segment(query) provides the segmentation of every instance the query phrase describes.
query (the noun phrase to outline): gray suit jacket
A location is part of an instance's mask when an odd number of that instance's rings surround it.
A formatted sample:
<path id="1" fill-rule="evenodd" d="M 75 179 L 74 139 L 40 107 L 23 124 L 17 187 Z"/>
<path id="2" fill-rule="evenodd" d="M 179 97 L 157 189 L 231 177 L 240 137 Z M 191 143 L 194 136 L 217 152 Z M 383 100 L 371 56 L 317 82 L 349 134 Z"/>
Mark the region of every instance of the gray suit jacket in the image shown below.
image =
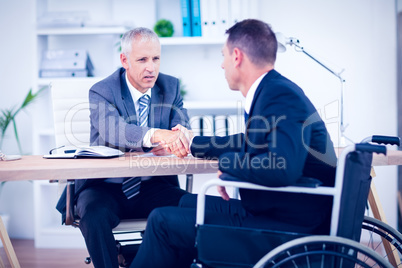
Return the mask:
<path id="1" fill-rule="evenodd" d="M 91 145 L 103 145 L 118 148 L 123 151 L 144 151 L 142 144 L 143 138 L 150 127 L 166 129 L 170 129 L 178 124 L 189 127 L 187 111 L 183 107 L 183 101 L 179 91 L 179 83 L 178 79 L 161 73 L 152 89 L 152 94 L 150 112 L 148 122 L 149 127 L 141 127 L 137 125 L 137 117 L 133 101 L 125 80 L 125 69 L 121 68 L 110 76 L 94 85 L 89 92 L 91 128 L 91 135 L 90 139 Z"/>
<path id="2" fill-rule="evenodd" d="M 125 80 L 125 68 L 120 68 L 110 76 L 92 86 L 89 92 L 90 112 L 91 128 L 90 139 L 91 145 L 102 145 L 117 148 L 123 151 L 147 151 L 151 149 L 142 147 L 143 138 L 150 127 L 165 129 L 170 129 L 179 123 L 190 129 L 188 115 L 186 109 L 183 108 L 183 101 L 179 89 L 179 79 L 160 73 L 154 87 L 152 89 L 151 106 L 148 121 L 149 127 L 141 127 L 137 125 L 137 118 L 134 103 Z M 103 180 L 104 179 L 93 179 L 87 180 L 75 180 L 75 200 L 82 190 Z M 62 220 L 64 223 L 65 215 L 66 197 L 64 191 L 56 207 L 62 214 Z M 166 179 L 175 184 L 178 183 L 177 176 L 166 176 Z"/>

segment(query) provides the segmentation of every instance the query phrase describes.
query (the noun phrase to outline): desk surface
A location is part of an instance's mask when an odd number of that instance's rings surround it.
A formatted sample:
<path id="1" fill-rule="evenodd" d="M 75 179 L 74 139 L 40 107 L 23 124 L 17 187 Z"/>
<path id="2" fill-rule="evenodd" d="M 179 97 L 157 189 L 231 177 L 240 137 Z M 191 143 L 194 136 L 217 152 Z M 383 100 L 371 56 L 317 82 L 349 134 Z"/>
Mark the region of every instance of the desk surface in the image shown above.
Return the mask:
<path id="1" fill-rule="evenodd" d="M 22 156 L 22 159 L 13 161 L 0 161 L 0 181 L 37 180 L 83 179 L 88 178 L 103 178 L 118 177 L 139 176 L 162 175 L 190 174 L 211 173 L 216 172 L 218 168 L 217 161 L 196 159 L 198 158 L 188 157 L 181 159 L 174 156 L 162 157 L 153 156 L 147 157 L 144 156 L 140 157 L 138 153 L 126 153 L 123 157 L 104 159 L 87 158 L 75 159 L 45 159 L 40 155 L 32 155 Z"/>
<path id="2" fill-rule="evenodd" d="M 395 150 L 391 150 L 387 149 L 387 155 L 373 153 L 373 159 L 372 166 L 378 166 L 397 165 L 402 165 L 402 151 Z M 341 151 L 342 151 L 342 148 L 335 148 L 335 153 L 336 151 L 337 156 L 339 156 Z"/>
<path id="3" fill-rule="evenodd" d="M 217 161 L 209 160 L 205 160 L 189 157 L 182 159 L 173 156 L 165 157 L 150 156 L 148 157 L 140 157 L 138 153 L 126 153 L 123 157 L 107 159 L 96 159 L 92 158 L 82 159 L 45 159 L 40 155 L 22 156 L 22 160 L 8 161 L 0 161 L 0 181 L 37 180 L 81 179 L 138 176 L 161 175 L 190 174 L 213 173 L 217 171 L 218 167 Z M 402 165 L 402 151 L 388 150 L 387 156 L 375 154 L 373 156 L 373 166 Z M 336 148 L 337 155 L 342 149 Z"/>

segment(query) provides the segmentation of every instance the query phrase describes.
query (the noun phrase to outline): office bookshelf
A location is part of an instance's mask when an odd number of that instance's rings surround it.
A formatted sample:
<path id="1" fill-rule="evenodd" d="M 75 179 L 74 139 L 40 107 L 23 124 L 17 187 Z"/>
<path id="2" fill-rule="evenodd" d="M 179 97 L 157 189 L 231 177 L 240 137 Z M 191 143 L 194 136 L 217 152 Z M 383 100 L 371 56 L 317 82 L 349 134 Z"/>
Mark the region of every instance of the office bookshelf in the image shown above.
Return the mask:
<path id="1" fill-rule="evenodd" d="M 180 11 L 180 0 L 153 0 L 147 1 L 133 0 L 129 1 L 97 0 L 80 1 L 36 0 L 37 28 L 35 33 L 36 43 L 36 67 L 33 71 L 33 85 L 37 90 L 43 87 L 49 87 L 35 104 L 35 113 L 33 117 L 33 154 L 47 154 L 49 150 L 55 146 L 52 114 L 50 85 L 56 80 L 61 81 L 72 79 L 86 81 L 90 80 L 95 82 L 109 75 L 115 70 L 121 66 L 119 57 L 118 44 L 121 34 L 133 27 L 142 26 L 152 29 L 156 21 L 161 18 L 166 18 L 172 21 L 175 27 L 175 33 L 173 37 L 167 38 L 160 38 L 163 58 L 160 71 L 184 79 L 189 98 L 185 98 L 184 106 L 188 109 L 190 115 L 204 115 L 210 113 L 221 114 L 236 113 L 241 105 L 236 97 L 231 96 L 222 71 L 220 67 L 221 55 L 221 48 L 225 41 L 223 33 L 220 37 L 183 37 L 182 22 Z M 57 183 L 35 182 L 34 187 L 35 225 L 35 243 L 37 247 L 61 247 L 66 244 L 70 247 L 84 247 L 83 241 L 79 230 L 71 227 L 61 226 L 60 216 L 55 207 L 59 191 Z M 94 66 L 94 77 L 66 77 L 44 78 L 40 77 L 40 67 L 42 55 L 45 50 L 54 50 L 85 49 L 88 53 Z M 66 25 L 59 27 L 41 27 L 39 21 L 42 15 L 52 12 L 74 12 L 81 9 L 86 12 L 93 21 L 84 26 L 72 26 Z M 221 97 L 215 92 L 224 91 Z M 209 79 L 200 76 L 203 72 Z M 206 91 L 201 96 L 200 91 Z M 246 0 L 232 0 L 237 2 Z M 219 99 L 212 99 L 217 95 Z"/>

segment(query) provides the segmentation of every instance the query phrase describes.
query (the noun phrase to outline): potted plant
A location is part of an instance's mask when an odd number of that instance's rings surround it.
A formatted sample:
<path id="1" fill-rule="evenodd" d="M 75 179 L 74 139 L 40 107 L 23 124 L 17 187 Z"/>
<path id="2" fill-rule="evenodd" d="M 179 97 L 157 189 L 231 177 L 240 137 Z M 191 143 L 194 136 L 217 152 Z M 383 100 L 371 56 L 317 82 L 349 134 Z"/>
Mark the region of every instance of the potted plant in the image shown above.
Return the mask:
<path id="1" fill-rule="evenodd" d="M 19 112 L 23 110 L 33 102 L 41 93 L 46 87 L 39 89 L 36 93 L 32 93 L 32 89 L 30 89 L 20 107 L 16 108 L 15 106 L 11 108 L 7 109 L 4 109 L 0 110 L 0 150 L 1 150 L 3 143 L 5 134 L 7 130 L 11 123 L 12 123 L 14 129 L 14 133 L 17 143 L 20 154 L 23 154 L 22 150 L 17 129 L 16 121 L 16 117 L 19 113 Z"/>
<path id="2" fill-rule="evenodd" d="M 21 156 L 7 156 L 2 153 L 1 150 L 6 132 L 8 128 L 11 124 L 13 125 L 15 138 L 17 142 L 18 147 L 20 154 L 24 154 L 23 153 L 20 141 L 17 128 L 16 119 L 17 115 L 32 103 L 41 93 L 46 87 L 43 87 L 35 93 L 33 93 L 31 88 L 28 93 L 24 99 L 20 107 L 16 108 L 15 106 L 8 109 L 4 109 L 0 110 L 0 161 L 5 160 L 12 160 L 19 159 Z M 7 230 L 9 219 L 9 215 L 0 212 L 0 215 L 5 226 Z M 3 189 L 5 185 L 6 181 L 2 181 L 0 184 L 0 198 Z M 1 240 L 0 242 L 0 248 L 2 245 Z"/>

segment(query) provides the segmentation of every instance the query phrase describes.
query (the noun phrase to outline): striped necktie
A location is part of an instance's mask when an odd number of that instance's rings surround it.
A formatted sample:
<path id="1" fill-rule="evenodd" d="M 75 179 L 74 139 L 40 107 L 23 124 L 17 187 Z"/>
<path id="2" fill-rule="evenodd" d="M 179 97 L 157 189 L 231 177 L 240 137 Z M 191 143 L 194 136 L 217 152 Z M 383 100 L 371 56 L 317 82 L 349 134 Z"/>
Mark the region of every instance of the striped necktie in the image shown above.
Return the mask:
<path id="1" fill-rule="evenodd" d="M 150 101 L 150 97 L 147 95 L 143 95 L 139 100 L 138 122 L 138 125 L 142 127 L 147 126 L 148 124 L 149 105 Z"/>
<path id="2" fill-rule="evenodd" d="M 140 190 L 141 182 L 141 177 L 130 177 L 132 178 L 127 178 L 123 181 L 122 185 L 122 189 L 127 198 L 128 199 L 129 199 L 139 194 Z M 148 119 L 149 109 L 150 97 L 147 95 L 143 95 L 139 100 L 138 121 L 138 125 L 142 127 L 147 126 L 148 126 Z"/>

